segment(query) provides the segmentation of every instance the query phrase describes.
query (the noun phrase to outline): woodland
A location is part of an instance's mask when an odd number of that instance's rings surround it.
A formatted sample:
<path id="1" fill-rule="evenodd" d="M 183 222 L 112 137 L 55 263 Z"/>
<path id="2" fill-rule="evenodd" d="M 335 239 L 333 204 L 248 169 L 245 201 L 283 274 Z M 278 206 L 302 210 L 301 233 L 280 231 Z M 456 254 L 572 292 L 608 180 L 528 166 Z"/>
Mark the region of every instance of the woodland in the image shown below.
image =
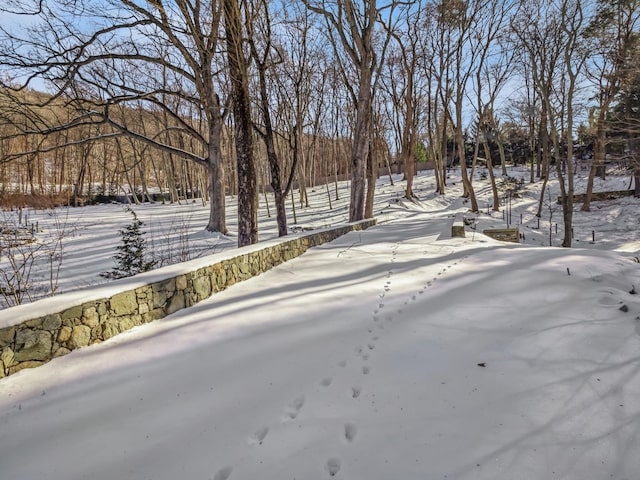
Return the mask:
<path id="1" fill-rule="evenodd" d="M 238 246 L 256 243 L 258 195 L 272 196 L 280 235 L 288 234 L 286 209 L 305 204 L 307 188 L 350 180 L 349 221 L 371 217 L 376 177 L 402 171 L 407 180 L 405 198 L 413 199 L 412 181 L 418 169 L 432 169 L 438 194 L 447 193 L 447 168 L 459 168 L 470 211 L 479 211 L 473 184 L 474 168 L 486 167 L 493 191 L 493 210 L 500 210 L 496 176 L 506 175 L 506 165 L 528 165 L 530 183 L 542 182 L 538 216 L 542 213 L 546 183 L 552 170 L 560 182 L 565 247 L 571 247 L 575 168 L 584 161 L 591 170 L 581 210 L 589 212 L 594 179 L 605 175 L 606 166 L 613 163 L 634 173 L 636 195 L 640 195 L 640 0 L 300 0 L 8 0 L 0 6 L 0 194 L 3 209 L 25 206 L 79 205 L 110 200 L 175 202 L 198 197 L 209 203 L 208 231 L 227 233 L 226 195 L 237 196 Z"/>

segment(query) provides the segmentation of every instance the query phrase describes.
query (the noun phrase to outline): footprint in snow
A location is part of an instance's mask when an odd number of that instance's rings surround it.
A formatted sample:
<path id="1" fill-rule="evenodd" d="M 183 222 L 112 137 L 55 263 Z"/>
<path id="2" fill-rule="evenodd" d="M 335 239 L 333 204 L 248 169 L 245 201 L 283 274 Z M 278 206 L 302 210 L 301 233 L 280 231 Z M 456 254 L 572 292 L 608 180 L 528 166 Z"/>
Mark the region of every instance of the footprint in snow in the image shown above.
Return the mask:
<path id="1" fill-rule="evenodd" d="M 341 360 L 337 365 L 342 368 L 346 367 L 347 363 L 347 361 L 345 360 Z"/>
<path id="2" fill-rule="evenodd" d="M 292 401 L 286 408 L 284 412 L 283 421 L 287 421 L 295 419 L 298 415 L 304 404 L 305 400 L 305 396 L 300 396 Z"/>
<path id="3" fill-rule="evenodd" d="M 357 434 L 357 428 L 355 424 L 350 422 L 349 422 L 345 424 L 344 429 L 344 436 L 347 441 L 347 442 L 352 443 L 355 438 Z"/>
<path id="4" fill-rule="evenodd" d="M 364 375 L 368 375 L 369 374 L 371 370 L 369 366 L 363 366 L 362 368 L 362 372 Z"/>
<path id="5" fill-rule="evenodd" d="M 379 308 L 383 308 L 384 307 L 384 303 L 380 303 L 379 306 Z"/>
<path id="6" fill-rule="evenodd" d="M 369 350 L 373 350 L 375 349 L 375 345 L 373 343 L 369 343 L 368 346 Z"/>
<path id="7" fill-rule="evenodd" d="M 325 377 L 327 378 L 322 379 L 320 383 L 321 386 L 326 387 L 330 386 L 332 382 L 332 379 L 329 377 Z"/>
<path id="8" fill-rule="evenodd" d="M 248 439 L 248 443 L 251 445 L 262 445 L 263 441 L 266 437 L 269 431 L 269 428 L 265 426 L 259 429 L 251 435 Z"/>
<path id="9" fill-rule="evenodd" d="M 379 336 L 375 335 L 372 337 L 372 341 L 376 341 L 379 340 Z M 371 333 L 370 331 L 369 333 Z"/>
<path id="10" fill-rule="evenodd" d="M 351 394 L 352 398 L 356 399 L 357 398 L 360 396 L 362 390 L 361 387 L 357 386 L 355 386 L 351 388 Z"/>
<path id="11" fill-rule="evenodd" d="M 230 476 L 232 472 L 232 467 L 228 466 L 221 469 L 217 472 L 216 473 L 214 477 L 214 480 L 227 480 Z"/>
<path id="12" fill-rule="evenodd" d="M 331 458 L 327 461 L 326 465 L 326 469 L 329 474 L 330 477 L 334 477 L 339 471 L 341 467 L 341 463 L 339 459 L 335 458 Z"/>

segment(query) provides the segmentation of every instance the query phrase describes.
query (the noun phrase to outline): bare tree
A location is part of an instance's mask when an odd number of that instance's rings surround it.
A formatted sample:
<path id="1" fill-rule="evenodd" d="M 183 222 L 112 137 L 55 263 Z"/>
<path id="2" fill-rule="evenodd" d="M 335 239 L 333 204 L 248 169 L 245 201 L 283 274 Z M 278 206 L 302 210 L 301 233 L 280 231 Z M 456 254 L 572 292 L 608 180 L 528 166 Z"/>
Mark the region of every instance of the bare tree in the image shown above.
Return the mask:
<path id="1" fill-rule="evenodd" d="M 374 0 L 363 0 L 359 2 L 352 0 L 339 1 L 323 0 L 304 0 L 305 6 L 316 13 L 322 15 L 327 24 L 329 37 L 339 59 L 341 50 L 346 53 L 357 78 L 356 85 L 346 82 L 349 91 L 356 109 L 355 127 L 353 133 L 353 147 L 351 159 L 351 194 L 349 212 L 349 221 L 363 220 L 365 212 L 365 195 L 367 159 L 370 151 L 373 96 L 378 77 L 376 75 L 384 56 L 389 37 L 383 39 L 380 50 L 376 51 L 375 37 L 376 26 L 385 13 L 389 24 L 397 2 L 378 2 Z M 340 63 L 343 77 L 348 78 L 347 65 Z"/>
<path id="2" fill-rule="evenodd" d="M 249 92 L 248 59 L 243 50 L 243 17 L 241 9 L 240 0 L 224 0 L 224 22 L 226 38 L 230 82 L 232 86 L 232 96 L 238 182 L 238 247 L 255 244 L 258 240 L 257 215 L 257 181 L 253 148 L 253 139 L 252 135 L 253 127 Z"/>
<path id="3" fill-rule="evenodd" d="M 599 0 L 597 7 L 597 11 L 585 33 L 590 40 L 591 56 L 588 66 L 588 76 L 597 88 L 596 99 L 597 103 L 593 120 L 595 132 L 594 153 L 587 185 L 585 200 L 581 208 L 582 211 L 589 211 L 595 176 L 604 177 L 609 110 L 616 96 L 621 90 L 624 79 L 630 68 L 629 62 L 632 51 L 638 44 L 638 29 L 640 25 L 640 1 L 636 0 Z"/>
<path id="4" fill-rule="evenodd" d="M 50 134 L 57 131 L 91 125 L 101 126 L 99 133 L 83 140 L 89 141 L 127 135 L 163 151 L 194 162 L 208 169 L 210 180 L 210 216 L 207 230 L 226 232 L 224 187 L 225 179 L 220 143 L 225 108 L 216 91 L 218 73 L 221 3 L 216 0 L 192 2 L 187 0 L 140 2 L 129 0 L 88 0 L 84 2 L 40 2 L 37 11 L 31 12 L 38 22 L 23 35 L 2 28 L 0 35 L 3 46 L 0 56 L 0 63 L 14 72 L 15 81 L 2 83 L 4 87 L 16 91 L 44 81 L 53 94 L 40 103 L 42 107 L 57 102 L 74 101 L 76 106 L 73 118 L 65 122 L 47 122 L 25 132 Z M 126 125 L 117 115 L 117 106 L 135 106 L 142 102 L 148 111 L 163 112 L 170 121 L 171 137 L 161 137 L 142 131 L 132 124 Z M 199 118 L 186 118 L 186 110 L 204 118 L 204 132 L 199 129 Z M 163 140 L 182 138 L 180 146 Z M 187 102 L 195 108 L 183 109 Z M 196 150 L 183 148 L 195 144 Z"/>

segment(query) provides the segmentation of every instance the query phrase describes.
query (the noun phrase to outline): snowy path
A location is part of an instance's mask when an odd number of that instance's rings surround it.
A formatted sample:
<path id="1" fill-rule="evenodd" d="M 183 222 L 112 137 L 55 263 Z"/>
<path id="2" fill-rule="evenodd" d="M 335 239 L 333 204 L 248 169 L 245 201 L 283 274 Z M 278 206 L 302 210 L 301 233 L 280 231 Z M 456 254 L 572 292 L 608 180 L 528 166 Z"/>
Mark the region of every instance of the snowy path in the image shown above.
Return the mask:
<path id="1" fill-rule="evenodd" d="M 534 248 L 499 245 L 484 238 L 447 239 L 450 221 L 416 213 L 403 219 L 346 236 L 171 317 L 0 381 L 0 470 L 2 479 L 160 479 L 267 480 L 337 478 L 371 480 L 408 479 L 640 479 L 640 321 L 640 299 L 627 293 L 632 282 L 640 286 L 639 267 L 607 252 Z M 622 301 L 630 311 L 619 310 Z"/>

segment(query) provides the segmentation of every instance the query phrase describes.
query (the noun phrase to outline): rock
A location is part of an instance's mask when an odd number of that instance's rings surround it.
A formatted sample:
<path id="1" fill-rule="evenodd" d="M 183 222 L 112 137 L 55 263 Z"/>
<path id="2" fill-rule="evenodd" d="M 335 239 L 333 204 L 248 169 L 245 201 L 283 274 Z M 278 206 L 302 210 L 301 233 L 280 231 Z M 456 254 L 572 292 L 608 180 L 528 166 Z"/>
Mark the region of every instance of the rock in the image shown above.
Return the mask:
<path id="1" fill-rule="evenodd" d="M 75 306 L 63 311 L 60 315 L 63 322 L 67 322 L 64 324 L 69 324 L 69 322 L 75 323 L 79 323 L 79 321 L 82 315 L 82 306 Z"/>
<path id="2" fill-rule="evenodd" d="M 621 311 L 625 313 L 627 313 L 629 311 L 629 307 L 625 304 L 624 304 L 618 309 Z"/>
<path id="3" fill-rule="evenodd" d="M 7 327 L 0 329 L 0 346 L 12 345 L 15 337 L 16 329 L 15 325 L 11 327 Z"/>
<path id="4" fill-rule="evenodd" d="M 67 326 L 63 326 L 60 330 L 57 337 L 57 342 L 61 343 L 65 343 L 66 342 L 71 338 L 72 328 L 72 327 Z"/>
<path id="5" fill-rule="evenodd" d="M 208 276 L 202 276 L 194 279 L 193 282 L 193 289 L 197 296 L 198 300 L 202 300 L 208 298 L 211 294 L 211 285 L 210 280 Z"/>
<path id="6" fill-rule="evenodd" d="M 149 306 L 145 303 L 140 303 L 139 306 L 139 314 L 144 315 L 144 314 L 149 312 Z"/>
<path id="7" fill-rule="evenodd" d="M 58 330 L 62 324 L 62 320 L 59 314 L 46 315 L 48 316 L 43 317 L 42 322 L 42 328 L 47 331 L 54 332 Z"/>
<path id="8" fill-rule="evenodd" d="M 15 360 L 15 356 L 13 350 L 9 347 L 5 347 L 0 355 L 0 360 L 6 368 L 8 368 L 12 366 L 16 363 Z"/>
<path id="9" fill-rule="evenodd" d="M 111 297 L 110 302 L 112 313 L 116 316 L 122 316 L 137 313 L 138 307 L 135 291 L 126 291 Z"/>
<path id="10" fill-rule="evenodd" d="M 181 291 L 186 289 L 187 287 L 187 279 L 186 275 L 181 275 L 175 278 L 175 286 L 176 290 Z"/>
<path id="11" fill-rule="evenodd" d="M 35 368 L 44 364 L 44 362 L 40 361 L 26 361 L 18 364 L 14 366 L 9 368 L 9 375 L 12 375 L 24 369 L 31 368 Z"/>
<path id="12" fill-rule="evenodd" d="M 97 309 L 92 306 L 83 310 L 82 320 L 82 324 L 91 328 L 96 327 L 99 323 L 99 317 Z"/>
<path id="13" fill-rule="evenodd" d="M 69 348 L 73 349 L 82 347 L 90 345 L 91 335 L 91 330 L 89 326 L 83 325 L 74 326 L 71 333 L 71 337 L 68 343 Z"/>
<path id="14" fill-rule="evenodd" d="M 120 333 L 119 326 L 119 320 L 111 318 L 105 321 L 102 325 L 102 338 L 105 340 L 110 338 Z"/>
<path id="15" fill-rule="evenodd" d="M 72 351 L 64 347 L 60 347 L 54 352 L 53 357 L 53 358 L 57 358 L 58 357 L 63 356 L 71 352 Z"/>
<path id="16" fill-rule="evenodd" d="M 1 359 L 0 362 L 0 379 L 4 378 L 6 375 L 5 370 L 5 366 Z"/>
<path id="17" fill-rule="evenodd" d="M 168 304 L 166 308 L 166 314 L 168 315 L 173 313 L 184 308 L 185 308 L 185 301 L 184 292 L 178 291 L 171 297 Z"/>
<path id="18" fill-rule="evenodd" d="M 50 359 L 52 346 L 52 334 L 46 331 L 38 330 L 25 329 L 17 332 L 16 339 L 15 358 L 16 362 L 39 361 Z"/>

